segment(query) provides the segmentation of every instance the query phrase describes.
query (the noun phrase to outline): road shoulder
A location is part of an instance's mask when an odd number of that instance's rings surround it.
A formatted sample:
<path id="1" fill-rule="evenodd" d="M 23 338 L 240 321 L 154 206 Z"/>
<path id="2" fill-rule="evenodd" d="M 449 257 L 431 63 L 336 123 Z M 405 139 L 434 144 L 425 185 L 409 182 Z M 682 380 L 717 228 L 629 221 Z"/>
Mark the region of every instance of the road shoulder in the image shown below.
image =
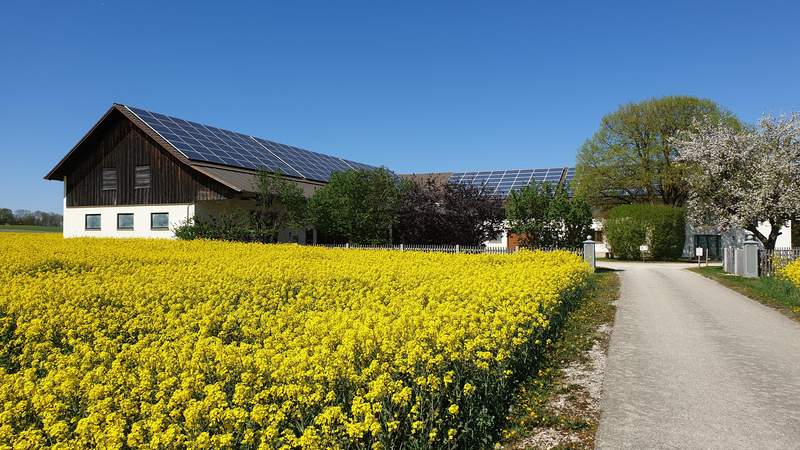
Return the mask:
<path id="1" fill-rule="evenodd" d="M 600 405 L 609 339 L 615 314 L 615 302 L 618 298 L 620 282 L 616 272 L 599 268 L 592 287 L 576 309 L 569 313 L 558 338 L 551 345 L 537 375 L 520 388 L 508 417 L 508 425 L 503 433 L 502 447 L 508 449 L 593 448 L 600 415 Z"/>

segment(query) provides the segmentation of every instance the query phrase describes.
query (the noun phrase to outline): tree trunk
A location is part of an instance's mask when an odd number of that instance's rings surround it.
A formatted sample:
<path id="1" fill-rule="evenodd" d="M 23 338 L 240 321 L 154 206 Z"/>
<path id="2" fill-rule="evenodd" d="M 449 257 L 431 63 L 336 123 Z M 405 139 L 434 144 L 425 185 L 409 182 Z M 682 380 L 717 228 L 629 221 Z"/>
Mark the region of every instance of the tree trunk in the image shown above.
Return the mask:
<path id="1" fill-rule="evenodd" d="M 774 221 L 770 220 L 770 233 L 766 236 L 758 230 L 756 225 L 751 225 L 745 228 L 752 232 L 756 238 L 760 240 L 763 244 L 766 250 L 774 250 L 777 239 L 782 232 L 781 231 L 782 225 L 775 225 Z"/>

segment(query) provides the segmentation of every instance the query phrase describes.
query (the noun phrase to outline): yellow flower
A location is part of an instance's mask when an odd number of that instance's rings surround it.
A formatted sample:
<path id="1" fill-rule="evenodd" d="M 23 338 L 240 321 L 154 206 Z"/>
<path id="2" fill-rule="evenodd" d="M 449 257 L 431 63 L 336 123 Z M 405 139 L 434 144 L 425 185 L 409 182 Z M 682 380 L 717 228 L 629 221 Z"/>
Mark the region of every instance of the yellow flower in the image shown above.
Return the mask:
<path id="1" fill-rule="evenodd" d="M 0 447 L 131 448 L 379 448 L 379 442 L 397 442 L 401 435 L 414 440 L 408 447 L 475 447 L 463 430 L 456 419 L 464 411 L 491 410 L 506 401 L 488 394 L 503 391 L 516 371 L 543 351 L 552 319 L 562 312 L 563 301 L 577 294 L 591 272 L 582 259 L 568 252 L 521 252 L 511 255 L 478 255 L 329 249 L 291 245 L 260 245 L 222 242 L 109 239 L 63 239 L 59 236 L 4 233 L 0 240 L 0 405 Z"/>
<path id="2" fill-rule="evenodd" d="M 469 383 L 465 383 L 463 387 L 463 391 L 464 395 L 469 396 L 475 391 L 475 387 L 471 384 Z"/>
<path id="3" fill-rule="evenodd" d="M 778 271 L 779 275 L 783 276 L 793 282 L 796 286 L 800 287 L 800 258 L 788 264 L 784 267 Z"/>

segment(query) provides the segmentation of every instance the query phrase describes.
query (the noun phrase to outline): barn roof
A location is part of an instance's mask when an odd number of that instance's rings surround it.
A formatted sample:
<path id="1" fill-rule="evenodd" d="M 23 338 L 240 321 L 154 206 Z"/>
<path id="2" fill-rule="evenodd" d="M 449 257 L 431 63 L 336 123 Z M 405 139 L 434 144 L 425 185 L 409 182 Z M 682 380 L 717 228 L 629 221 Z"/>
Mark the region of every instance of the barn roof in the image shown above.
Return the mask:
<path id="1" fill-rule="evenodd" d="M 254 175 L 260 170 L 276 173 L 315 185 L 327 182 L 332 172 L 374 167 L 369 165 L 284 144 L 244 134 L 181 119 L 121 104 L 114 104 L 97 123 L 44 178 L 52 180 L 62 180 L 65 163 L 73 157 L 83 142 L 115 111 L 121 113 L 180 161 L 233 189 L 242 192 L 251 192 L 254 185 Z"/>

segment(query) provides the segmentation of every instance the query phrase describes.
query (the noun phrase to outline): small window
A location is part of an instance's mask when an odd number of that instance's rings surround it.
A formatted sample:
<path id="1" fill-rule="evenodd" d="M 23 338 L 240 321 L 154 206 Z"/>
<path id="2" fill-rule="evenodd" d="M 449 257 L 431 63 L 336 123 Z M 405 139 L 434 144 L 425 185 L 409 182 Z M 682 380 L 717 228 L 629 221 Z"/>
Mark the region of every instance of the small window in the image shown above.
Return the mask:
<path id="1" fill-rule="evenodd" d="M 117 170 L 113 168 L 104 168 L 102 171 L 102 175 L 101 190 L 116 190 L 118 182 Z"/>
<path id="2" fill-rule="evenodd" d="M 150 166 L 135 166 L 135 188 L 150 188 Z"/>
<path id="3" fill-rule="evenodd" d="M 101 214 L 85 214 L 85 230 L 101 230 Z"/>
<path id="4" fill-rule="evenodd" d="M 131 213 L 121 213 L 117 215 L 117 230 L 132 230 L 134 227 L 134 215 Z"/>
<path id="5" fill-rule="evenodd" d="M 156 230 L 165 230 L 169 229 L 169 217 L 168 213 L 151 213 L 151 229 Z"/>

